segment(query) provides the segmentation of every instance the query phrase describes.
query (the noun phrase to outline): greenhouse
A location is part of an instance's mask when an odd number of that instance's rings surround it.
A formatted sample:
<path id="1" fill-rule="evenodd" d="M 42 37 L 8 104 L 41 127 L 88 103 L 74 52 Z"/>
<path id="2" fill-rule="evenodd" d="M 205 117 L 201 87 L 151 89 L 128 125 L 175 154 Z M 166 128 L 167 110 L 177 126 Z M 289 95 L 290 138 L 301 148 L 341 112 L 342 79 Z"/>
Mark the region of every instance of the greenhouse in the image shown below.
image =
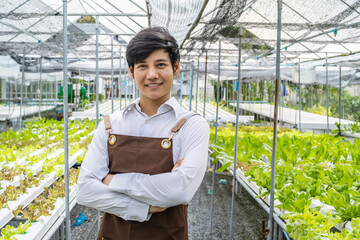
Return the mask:
<path id="1" fill-rule="evenodd" d="M 360 53 L 360 0 L 320 0 L 306 1 L 284 0 L 84 0 L 0 0 L 0 239 L 207 239 L 347 239 L 360 239 Z M 169 92 L 180 112 L 192 112 L 191 116 L 176 125 L 161 143 L 162 149 L 171 149 L 171 159 L 178 157 L 168 170 L 159 173 L 131 171 L 113 173 L 108 159 L 107 171 L 97 183 L 129 199 L 129 217 L 146 204 L 146 223 L 175 207 L 185 207 L 186 237 L 157 238 L 117 236 L 113 238 L 98 235 L 104 228 L 107 214 L 106 207 L 91 207 L 82 203 L 81 177 L 90 159 L 96 155 L 88 149 L 100 138 L 98 132 L 105 127 L 108 134 L 106 153 L 109 158 L 112 142 L 118 141 L 106 125 L 115 115 L 124 116 L 135 106 L 140 116 L 146 116 L 146 124 L 161 112 L 158 107 L 154 116 L 146 114 L 142 104 L 145 90 L 138 86 L 136 71 L 127 54 L 131 41 L 142 30 L 151 27 L 163 27 L 175 38 L 179 47 L 180 65 L 171 62 L 173 82 Z M 184 190 L 179 194 L 191 197 L 185 204 L 175 197 L 179 195 L 165 196 L 177 183 L 163 181 L 159 193 L 177 203 L 172 205 L 155 205 L 138 191 L 120 190 L 138 183 L 136 179 L 115 187 L 105 183 L 106 177 L 112 174 L 118 179 L 135 174 L 154 176 L 175 175 L 195 165 L 187 154 L 181 157 L 187 143 L 180 146 L 177 134 L 199 134 L 203 129 L 189 130 L 195 118 L 200 119 L 210 128 L 209 141 L 198 143 L 205 146 L 206 169 L 192 195 Z M 142 144 L 146 134 L 130 135 L 131 131 L 140 131 L 135 122 L 123 131 Z M 132 226 L 144 226 L 139 219 L 122 218 L 119 214 L 118 219 Z M 166 55 L 171 59 L 170 40 L 166 40 Z M 145 65 L 156 50 L 144 59 L 135 60 Z M 179 180 L 185 183 L 196 176 L 185 175 Z M 129 154 L 124 146 L 122 154 L 141 156 L 140 151 Z M 138 208 L 130 212 L 130 204 L 135 202 Z M 152 206 L 163 209 L 151 213 Z M 168 217 L 169 227 L 175 229 Z M 158 132 L 150 136 L 160 138 Z M 202 176 L 199 170 L 193 174 Z M 155 132 L 150 126 L 148 132 Z"/>

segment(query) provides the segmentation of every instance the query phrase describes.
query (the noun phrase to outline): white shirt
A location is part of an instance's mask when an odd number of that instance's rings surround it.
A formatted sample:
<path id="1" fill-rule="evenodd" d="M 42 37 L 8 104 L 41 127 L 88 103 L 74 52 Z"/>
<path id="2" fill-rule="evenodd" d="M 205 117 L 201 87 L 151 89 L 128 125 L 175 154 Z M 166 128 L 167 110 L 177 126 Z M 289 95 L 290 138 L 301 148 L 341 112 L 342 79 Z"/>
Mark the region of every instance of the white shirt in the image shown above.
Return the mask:
<path id="1" fill-rule="evenodd" d="M 201 117 L 197 115 L 188 119 L 179 131 L 173 138 L 173 163 L 175 164 L 179 159 L 184 158 L 182 164 L 172 172 L 153 175 L 138 173 L 127 173 L 115 174 L 109 186 L 102 183 L 102 179 L 109 173 L 109 160 L 107 148 L 107 141 L 108 135 L 105 131 L 104 121 L 99 124 L 81 167 L 80 174 L 78 179 L 77 200 L 79 204 L 95 208 L 118 216 L 126 220 L 143 221 L 149 220 L 151 216 L 148 212 L 150 206 L 168 207 L 189 203 L 200 185 L 206 170 L 208 154 L 209 134 L 209 124 Z M 110 115 L 113 134 L 117 134 L 135 136 L 169 138 L 170 130 L 183 118 L 191 113 L 181 108 L 174 98 L 169 98 L 158 110 L 156 114 L 150 117 L 141 112 L 138 99 L 129 105 L 122 111 Z M 149 159 L 155 162 L 156 159 Z"/>

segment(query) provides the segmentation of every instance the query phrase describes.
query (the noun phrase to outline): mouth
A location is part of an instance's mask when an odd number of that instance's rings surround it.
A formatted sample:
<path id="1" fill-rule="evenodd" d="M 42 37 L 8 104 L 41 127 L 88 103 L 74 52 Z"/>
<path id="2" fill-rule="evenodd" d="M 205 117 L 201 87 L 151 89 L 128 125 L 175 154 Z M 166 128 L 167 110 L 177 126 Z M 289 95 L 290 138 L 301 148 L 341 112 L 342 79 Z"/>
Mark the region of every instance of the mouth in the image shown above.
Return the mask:
<path id="1" fill-rule="evenodd" d="M 148 83 L 150 84 L 145 84 L 145 86 L 151 88 L 155 88 L 160 86 L 164 83 Z"/>

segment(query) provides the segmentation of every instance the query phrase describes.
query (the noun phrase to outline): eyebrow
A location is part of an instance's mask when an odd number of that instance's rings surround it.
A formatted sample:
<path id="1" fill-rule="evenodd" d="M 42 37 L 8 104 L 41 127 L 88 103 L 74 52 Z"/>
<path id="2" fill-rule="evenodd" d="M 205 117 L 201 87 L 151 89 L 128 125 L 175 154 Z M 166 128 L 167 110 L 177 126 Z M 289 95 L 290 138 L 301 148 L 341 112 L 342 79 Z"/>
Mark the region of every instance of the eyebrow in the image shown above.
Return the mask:
<path id="1" fill-rule="evenodd" d="M 160 59 L 156 60 L 156 62 L 169 62 L 169 60 L 165 59 Z M 144 60 L 140 60 L 139 62 L 135 63 L 135 65 L 145 63 L 147 62 Z"/>
<path id="2" fill-rule="evenodd" d="M 168 62 L 170 60 L 164 59 L 160 59 L 156 60 L 156 62 Z"/>

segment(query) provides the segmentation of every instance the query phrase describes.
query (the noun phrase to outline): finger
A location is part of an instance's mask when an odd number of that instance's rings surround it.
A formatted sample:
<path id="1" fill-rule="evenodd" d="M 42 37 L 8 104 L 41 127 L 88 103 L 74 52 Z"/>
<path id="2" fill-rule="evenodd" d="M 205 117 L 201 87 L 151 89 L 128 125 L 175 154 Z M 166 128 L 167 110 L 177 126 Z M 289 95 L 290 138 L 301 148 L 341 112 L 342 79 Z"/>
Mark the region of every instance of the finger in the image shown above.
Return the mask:
<path id="1" fill-rule="evenodd" d="M 178 163 L 176 163 L 172 169 L 171 172 L 172 172 L 178 167 Z"/>

